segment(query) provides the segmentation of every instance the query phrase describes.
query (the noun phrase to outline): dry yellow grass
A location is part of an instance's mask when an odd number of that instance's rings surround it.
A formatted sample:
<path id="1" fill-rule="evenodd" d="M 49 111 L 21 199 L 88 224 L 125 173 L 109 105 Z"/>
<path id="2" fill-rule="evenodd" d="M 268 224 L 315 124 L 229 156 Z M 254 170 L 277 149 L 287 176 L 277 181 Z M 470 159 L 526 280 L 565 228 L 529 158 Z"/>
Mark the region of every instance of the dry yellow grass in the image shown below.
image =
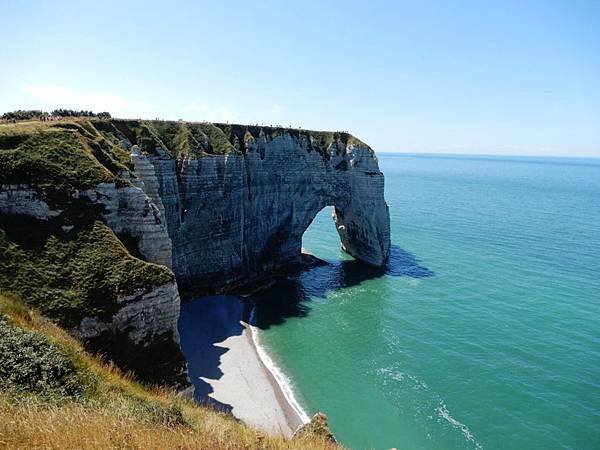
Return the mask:
<path id="1" fill-rule="evenodd" d="M 46 407 L 33 404 L 15 405 L 3 397 L 0 401 L 0 448 L 14 449 L 187 449 L 333 449 L 337 447 L 318 438 L 306 438 L 290 440 L 265 435 L 250 429 L 228 417 L 212 412 L 201 413 L 202 422 L 197 428 L 182 425 L 168 426 L 141 422 L 130 417 L 118 417 L 108 412 L 87 408 L 78 404 L 70 404 L 57 407 Z"/>
<path id="2" fill-rule="evenodd" d="M 0 449 L 206 449 L 340 449 L 319 436 L 308 435 L 293 440 L 278 436 L 268 436 L 237 421 L 232 416 L 199 406 L 194 402 L 181 398 L 177 393 L 165 388 L 149 388 L 133 381 L 130 375 L 124 374 L 116 367 L 86 353 L 81 344 L 63 330 L 24 305 L 18 298 L 6 293 L 0 293 L 0 314 L 11 319 L 12 323 L 45 336 L 48 340 L 67 348 L 81 369 L 89 371 L 99 379 L 93 395 L 81 401 L 68 400 L 53 405 L 34 397 L 15 397 L 0 387 Z"/>

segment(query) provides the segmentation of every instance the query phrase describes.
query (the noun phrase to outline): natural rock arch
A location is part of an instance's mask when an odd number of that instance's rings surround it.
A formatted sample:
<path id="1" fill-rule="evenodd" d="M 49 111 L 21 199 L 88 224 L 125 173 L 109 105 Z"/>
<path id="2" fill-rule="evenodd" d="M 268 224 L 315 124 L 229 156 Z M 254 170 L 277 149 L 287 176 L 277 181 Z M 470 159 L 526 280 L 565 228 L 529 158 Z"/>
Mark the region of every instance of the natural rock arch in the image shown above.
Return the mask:
<path id="1" fill-rule="evenodd" d="M 132 153 L 134 172 L 142 182 L 142 188 L 152 199 L 166 222 L 173 249 L 173 270 L 181 287 L 204 292 L 219 292 L 238 283 L 257 278 L 300 257 L 303 234 L 319 211 L 329 205 L 334 207 L 333 217 L 343 248 L 354 257 L 368 264 L 382 267 L 388 259 L 390 246 L 389 211 L 384 199 L 384 179 L 372 149 L 356 140 L 332 140 L 325 153 L 314 150 L 309 135 L 283 133 L 270 138 L 263 136 L 247 141 L 243 150 L 224 154 L 205 154 L 200 157 L 175 159 L 162 152 L 149 157 L 137 150 Z"/>

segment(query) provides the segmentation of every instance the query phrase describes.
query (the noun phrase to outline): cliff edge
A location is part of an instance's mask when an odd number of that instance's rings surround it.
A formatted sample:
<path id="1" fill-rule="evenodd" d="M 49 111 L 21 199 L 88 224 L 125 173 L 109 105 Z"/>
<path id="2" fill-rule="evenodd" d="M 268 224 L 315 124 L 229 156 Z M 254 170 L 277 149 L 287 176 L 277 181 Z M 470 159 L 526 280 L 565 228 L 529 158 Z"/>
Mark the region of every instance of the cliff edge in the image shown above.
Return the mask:
<path id="1" fill-rule="evenodd" d="M 384 199 L 384 179 L 372 149 L 348 133 L 223 124 L 81 118 L 67 118 L 55 121 L 29 121 L 0 124 L 0 289 L 15 292 L 81 339 L 89 349 L 100 352 L 148 382 L 188 387 L 185 364 L 178 345 L 177 323 L 181 290 L 199 293 L 224 292 L 300 259 L 302 235 L 321 208 L 332 206 L 334 220 L 343 248 L 357 259 L 378 267 L 386 263 L 390 248 L 389 212 Z"/>
<path id="2" fill-rule="evenodd" d="M 368 264 L 379 266 L 386 264 L 390 247 L 389 214 L 384 198 L 384 179 L 372 149 L 350 134 L 240 125 L 151 121 L 113 121 L 104 128 L 131 152 L 133 172 L 141 183 L 139 185 L 161 210 L 172 242 L 172 268 L 181 287 L 201 292 L 221 292 L 240 282 L 246 282 L 296 260 L 300 257 L 302 235 L 319 211 L 327 206 L 333 206 L 333 217 L 343 248 L 354 257 Z"/>

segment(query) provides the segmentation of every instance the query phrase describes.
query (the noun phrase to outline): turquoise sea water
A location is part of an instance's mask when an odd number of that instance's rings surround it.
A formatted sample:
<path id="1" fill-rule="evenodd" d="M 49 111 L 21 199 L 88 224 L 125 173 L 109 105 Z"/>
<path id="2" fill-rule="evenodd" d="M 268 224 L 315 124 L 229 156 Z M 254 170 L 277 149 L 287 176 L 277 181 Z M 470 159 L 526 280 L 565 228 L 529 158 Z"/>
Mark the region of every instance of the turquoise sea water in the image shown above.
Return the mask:
<path id="1" fill-rule="evenodd" d="M 303 247 L 332 264 L 310 270 L 259 295 L 255 315 L 260 334 L 273 359 L 288 376 L 306 412 L 326 411 L 336 437 L 350 448 L 403 449 L 505 449 L 600 448 L 600 160 L 382 154 L 378 158 L 386 179 L 386 198 L 390 208 L 393 250 L 390 268 L 385 274 L 361 266 L 339 251 L 339 241 L 328 208 L 319 214 L 303 238 Z"/>

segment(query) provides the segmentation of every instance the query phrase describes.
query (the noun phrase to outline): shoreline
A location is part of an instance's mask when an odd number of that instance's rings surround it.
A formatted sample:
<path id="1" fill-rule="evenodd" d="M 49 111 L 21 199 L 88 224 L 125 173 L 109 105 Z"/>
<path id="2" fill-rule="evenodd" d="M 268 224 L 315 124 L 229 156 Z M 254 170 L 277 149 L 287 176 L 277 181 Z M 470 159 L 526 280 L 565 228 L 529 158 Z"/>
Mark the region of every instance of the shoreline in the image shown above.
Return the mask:
<path id="1" fill-rule="evenodd" d="M 294 394 L 293 389 L 289 380 L 286 376 L 273 361 L 264 347 L 260 343 L 257 328 L 249 324 L 246 330 L 250 330 L 249 337 L 255 350 L 273 385 L 273 389 L 283 397 L 282 401 L 293 411 L 297 421 L 299 421 L 294 430 L 295 431 L 299 426 L 310 422 L 310 417 L 298 402 Z"/>
<path id="2" fill-rule="evenodd" d="M 202 377 L 200 378 L 212 386 L 213 392 L 208 395 L 217 402 L 231 407 L 231 414 L 248 425 L 255 427 L 270 434 L 281 434 L 287 437 L 291 437 L 298 427 L 305 423 L 306 414 L 289 400 L 286 394 L 287 387 L 281 385 L 278 378 L 264 360 L 270 361 L 264 350 L 256 342 L 254 337 L 255 329 L 241 320 L 240 322 L 244 328 L 240 336 L 232 336 L 214 346 L 228 349 L 221 358 L 219 366 L 223 374 L 221 378 L 215 380 Z"/>
<path id="3" fill-rule="evenodd" d="M 265 348 L 261 346 L 258 328 L 251 326 L 254 308 L 250 301 L 236 296 L 215 296 L 202 298 L 183 305 L 179 328 L 182 348 L 187 361 L 190 378 L 196 389 L 195 397 L 198 402 L 211 405 L 220 410 L 230 413 L 239 420 L 269 434 L 278 434 L 289 437 L 302 425 L 311 420 L 296 400 L 288 379 L 274 363 Z M 205 314 L 210 310 L 212 315 Z"/>
<path id="4" fill-rule="evenodd" d="M 247 323 L 245 333 L 251 344 L 262 366 L 276 396 L 279 404 L 284 413 L 292 434 L 302 425 L 310 422 L 310 418 L 297 401 L 295 397 L 291 386 L 287 378 L 279 368 L 275 364 L 259 341 L 257 328 Z"/>

